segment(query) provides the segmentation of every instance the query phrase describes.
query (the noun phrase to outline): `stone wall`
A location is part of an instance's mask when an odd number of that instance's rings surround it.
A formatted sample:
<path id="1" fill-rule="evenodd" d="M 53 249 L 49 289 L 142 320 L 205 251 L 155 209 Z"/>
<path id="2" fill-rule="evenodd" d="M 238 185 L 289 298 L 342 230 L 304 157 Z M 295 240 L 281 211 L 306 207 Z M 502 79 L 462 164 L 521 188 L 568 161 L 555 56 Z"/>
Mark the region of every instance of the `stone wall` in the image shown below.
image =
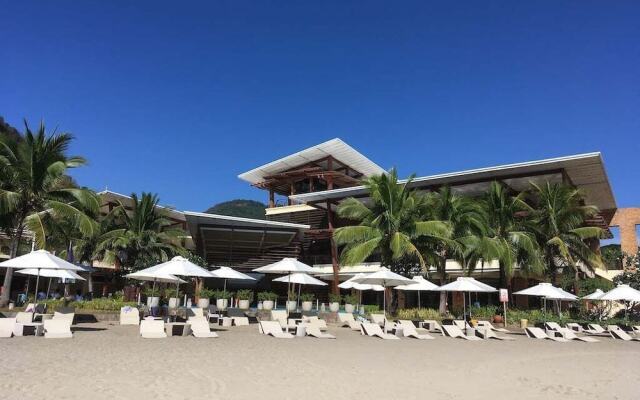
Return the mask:
<path id="1" fill-rule="evenodd" d="M 612 227 L 619 227 L 621 250 L 625 253 L 633 255 L 638 252 L 638 240 L 635 226 L 640 225 L 640 208 L 618 208 L 616 211 L 609 225 Z"/>

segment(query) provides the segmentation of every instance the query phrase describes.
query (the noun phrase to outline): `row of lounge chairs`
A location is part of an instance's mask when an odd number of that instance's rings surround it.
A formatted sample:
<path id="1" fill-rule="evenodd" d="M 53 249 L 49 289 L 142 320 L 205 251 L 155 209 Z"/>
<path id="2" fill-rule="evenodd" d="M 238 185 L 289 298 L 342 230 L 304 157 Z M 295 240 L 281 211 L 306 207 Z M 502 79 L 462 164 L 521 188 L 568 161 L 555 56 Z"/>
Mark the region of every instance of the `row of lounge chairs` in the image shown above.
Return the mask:
<path id="1" fill-rule="evenodd" d="M 74 317 L 74 313 L 63 313 L 55 312 L 50 319 L 45 319 L 41 322 L 34 322 L 34 312 L 18 312 L 14 318 L 0 318 L 0 338 L 10 338 L 13 336 L 24 336 L 25 329 L 33 329 L 34 335 L 38 336 L 43 334 L 45 338 L 69 338 L 73 337 L 71 329 Z"/>

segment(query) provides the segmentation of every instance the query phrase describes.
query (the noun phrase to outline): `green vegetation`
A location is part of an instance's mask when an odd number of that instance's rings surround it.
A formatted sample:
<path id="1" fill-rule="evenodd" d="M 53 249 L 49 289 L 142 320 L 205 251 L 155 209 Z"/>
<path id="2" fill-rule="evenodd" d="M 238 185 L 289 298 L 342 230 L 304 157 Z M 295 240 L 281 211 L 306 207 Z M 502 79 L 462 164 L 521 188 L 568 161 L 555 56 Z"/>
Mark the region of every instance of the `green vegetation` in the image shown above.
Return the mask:
<path id="1" fill-rule="evenodd" d="M 257 297 L 258 301 L 275 301 L 278 299 L 278 295 L 276 293 L 268 291 L 265 291 L 257 293 Z"/>
<path id="2" fill-rule="evenodd" d="M 409 320 L 435 320 L 439 321 L 443 318 L 439 310 L 428 308 L 413 308 L 411 309 L 402 309 L 398 310 L 397 317 L 398 319 Z"/>
<path id="3" fill-rule="evenodd" d="M 622 274 L 615 277 L 613 282 L 616 284 L 626 284 L 630 286 L 635 289 L 640 290 L 640 269 L 636 269 L 634 270 L 626 271 Z"/>
<path id="4" fill-rule="evenodd" d="M 203 288 L 202 288 L 196 292 L 196 296 L 199 298 L 204 299 L 210 299 L 214 297 L 215 293 L 215 291 L 211 289 Z"/>
<path id="5" fill-rule="evenodd" d="M 315 300 L 315 295 L 312 293 L 301 293 L 300 296 L 300 300 L 303 302 L 311 302 Z"/>
<path id="6" fill-rule="evenodd" d="M 254 293 L 252 290 L 248 289 L 237 290 L 236 297 L 240 300 L 244 300 L 253 301 L 253 297 Z"/>
<path id="7" fill-rule="evenodd" d="M 77 310 L 96 311 L 120 311 L 120 308 L 125 306 L 136 307 L 138 303 L 134 302 L 126 302 L 121 299 L 109 298 L 99 298 L 88 301 L 74 301 L 68 302 L 64 299 L 54 300 L 48 300 L 44 301 L 48 308 L 49 313 L 56 310 L 56 309 L 64 307 L 72 307 Z"/>
<path id="8" fill-rule="evenodd" d="M 331 303 L 340 303 L 342 300 L 342 296 L 338 294 L 333 293 L 329 293 L 329 297 L 328 295 L 329 301 Z"/>
<path id="9" fill-rule="evenodd" d="M 256 219 L 266 219 L 265 213 L 266 205 L 257 201 L 251 200 L 236 199 L 217 204 L 206 210 L 205 213 L 224 215 Z"/>
<path id="10" fill-rule="evenodd" d="M 227 299 L 227 300 L 233 297 L 234 293 L 230 291 L 222 290 L 214 290 L 212 296 L 214 298 L 217 300 L 222 299 Z"/>
<path id="11" fill-rule="evenodd" d="M 180 298 L 183 294 L 183 293 L 173 288 L 167 288 L 163 291 L 163 295 L 165 299 L 174 298 Z"/>
<path id="12" fill-rule="evenodd" d="M 343 299 L 346 305 L 347 304 L 351 304 L 353 305 L 358 304 L 358 300 L 359 300 L 358 296 L 350 294 L 344 296 Z"/>

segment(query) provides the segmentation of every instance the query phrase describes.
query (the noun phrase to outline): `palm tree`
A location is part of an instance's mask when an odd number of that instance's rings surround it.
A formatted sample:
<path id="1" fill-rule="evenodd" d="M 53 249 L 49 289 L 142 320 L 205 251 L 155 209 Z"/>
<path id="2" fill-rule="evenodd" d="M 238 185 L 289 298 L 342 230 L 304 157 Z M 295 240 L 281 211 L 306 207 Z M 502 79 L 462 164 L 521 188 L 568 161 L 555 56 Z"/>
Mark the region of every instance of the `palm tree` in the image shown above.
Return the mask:
<path id="1" fill-rule="evenodd" d="M 483 260 L 498 260 L 500 272 L 500 286 L 509 288 L 514 266 L 519 265 L 521 273 L 534 275 L 541 274 L 544 268 L 539 247 L 531 226 L 531 216 L 534 210 L 524 201 L 525 192 L 513 196 L 508 193 L 508 189 L 494 180 L 491 185 L 483 200 L 483 205 L 487 226 L 486 234 L 478 239 L 473 245 L 477 254 L 482 255 Z"/>
<path id="2" fill-rule="evenodd" d="M 448 238 L 451 233 L 448 225 L 444 222 L 432 220 L 422 220 L 426 203 L 424 196 L 409 188 L 412 177 L 402 183 L 398 182 L 396 169 L 392 169 L 389 173 L 367 178 L 363 183 L 369 192 L 370 202 L 365 203 L 353 198 L 346 199 L 338 208 L 338 216 L 358 222 L 358 225 L 341 227 L 335 230 L 334 237 L 337 245 L 344 245 L 341 257 L 343 265 L 351 265 L 363 262 L 373 256 L 378 257 L 382 266 L 388 267 L 395 272 L 407 272 L 402 269 L 408 265 L 419 265 L 423 270 L 436 258 L 435 254 L 422 252 L 417 245 L 418 239 L 439 241 Z M 395 296 L 392 295 L 392 308 L 395 307 Z"/>
<path id="3" fill-rule="evenodd" d="M 430 219 L 446 222 L 451 228 L 451 237 L 447 240 L 433 242 L 436 246 L 434 250 L 438 257 L 436 265 L 441 285 L 445 284 L 447 279 L 446 266 L 446 259 L 455 259 L 467 270 L 473 268 L 477 259 L 469 244 L 474 242 L 486 233 L 486 220 L 480 202 L 467 197 L 455 194 L 449 187 L 445 186 L 435 192 L 429 193 L 427 202 L 428 206 L 427 210 Z M 439 309 L 440 313 L 446 313 L 446 292 L 441 292 Z"/>
<path id="4" fill-rule="evenodd" d="M 83 234 L 92 234 L 96 226 L 95 221 L 82 210 L 98 210 L 99 204 L 94 193 L 85 188 L 77 188 L 66 172 L 70 169 L 84 165 L 86 161 L 81 157 L 65 155 L 73 138 L 69 133 L 55 133 L 47 134 L 43 122 L 36 132 L 32 132 L 25 120 L 25 133 L 22 141 L 13 142 L 0 140 L 0 211 L 6 224 L 5 228 L 10 234 L 11 241 L 10 252 L 11 258 L 15 258 L 26 228 L 33 233 L 34 239 L 40 248 L 46 248 L 47 236 L 44 226 L 46 218 L 53 217 L 68 220 Z M 0 299 L 0 305 L 8 304 L 13 272 L 8 268 L 4 280 L 4 290 Z"/>
<path id="5" fill-rule="evenodd" d="M 574 271 L 576 281 L 581 272 L 592 278 L 594 268 L 603 268 L 603 262 L 599 254 L 590 248 L 588 242 L 592 242 L 604 237 L 604 230 L 598 227 L 584 226 L 587 219 L 597 214 L 599 210 L 594 206 L 584 205 L 582 194 L 579 190 L 566 185 L 549 183 L 538 185 L 532 183 L 535 206 L 534 216 L 536 231 L 543 251 L 547 272 L 551 275 L 552 282 L 556 282 L 558 269 L 562 267 L 569 267 Z"/>
<path id="6" fill-rule="evenodd" d="M 96 247 L 94 256 L 108 262 L 114 262 L 117 267 L 122 267 L 128 271 L 135 271 L 149 266 L 155 263 L 165 261 L 177 254 L 182 254 L 183 250 L 180 240 L 186 236 L 185 232 L 181 229 L 173 227 L 171 221 L 166 217 L 166 213 L 158 208 L 158 198 L 156 194 L 142 193 L 140 199 L 135 193 L 131 195 L 132 204 L 129 210 L 122 202 L 113 210 L 117 222 L 115 228 L 100 235 L 100 240 Z"/>

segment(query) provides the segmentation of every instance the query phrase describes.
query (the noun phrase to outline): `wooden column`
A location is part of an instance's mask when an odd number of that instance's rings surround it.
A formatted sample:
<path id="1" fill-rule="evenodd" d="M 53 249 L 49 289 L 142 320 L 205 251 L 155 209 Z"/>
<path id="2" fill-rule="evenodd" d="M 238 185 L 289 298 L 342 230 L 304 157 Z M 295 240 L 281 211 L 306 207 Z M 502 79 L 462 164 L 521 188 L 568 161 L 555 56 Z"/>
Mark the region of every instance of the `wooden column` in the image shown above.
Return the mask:
<path id="1" fill-rule="evenodd" d="M 269 208 L 271 208 L 275 207 L 275 196 L 273 188 L 269 188 Z"/>
<path id="2" fill-rule="evenodd" d="M 291 182 L 290 187 L 290 195 L 294 195 L 296 194 L 295 187 L 295 182 Z M 292 205 L 292 203 L 291 199 L 288 199 L 288 205 Z"/>
<path id="3" fill-rule="evenodd" d="M 327 208 L 328 222 L 328 226 L 330 233 L 330 245 L 333 274 L 333 278 L 332 289 L 333 293 L 339 294 L 339 286 L 338 288 L 339 280 L 339 263 L 337 247 L 334 240 L 333 236 L 334 228 L 334 219 L 333 212 L 331 208 L 331 202 L 328 200 L 326 204 Z"/>
<path id="4" fill-rule="evenodd" d="M 330 175 L 326 177 L 327 183 L 327 188 L 328 190 L 332 190 L 333 188 L 333 177 Z M 328 171 L 332 171 L 333 169 L 333 159 L 330 155 L 327 159 L 327 169 Z"/>

